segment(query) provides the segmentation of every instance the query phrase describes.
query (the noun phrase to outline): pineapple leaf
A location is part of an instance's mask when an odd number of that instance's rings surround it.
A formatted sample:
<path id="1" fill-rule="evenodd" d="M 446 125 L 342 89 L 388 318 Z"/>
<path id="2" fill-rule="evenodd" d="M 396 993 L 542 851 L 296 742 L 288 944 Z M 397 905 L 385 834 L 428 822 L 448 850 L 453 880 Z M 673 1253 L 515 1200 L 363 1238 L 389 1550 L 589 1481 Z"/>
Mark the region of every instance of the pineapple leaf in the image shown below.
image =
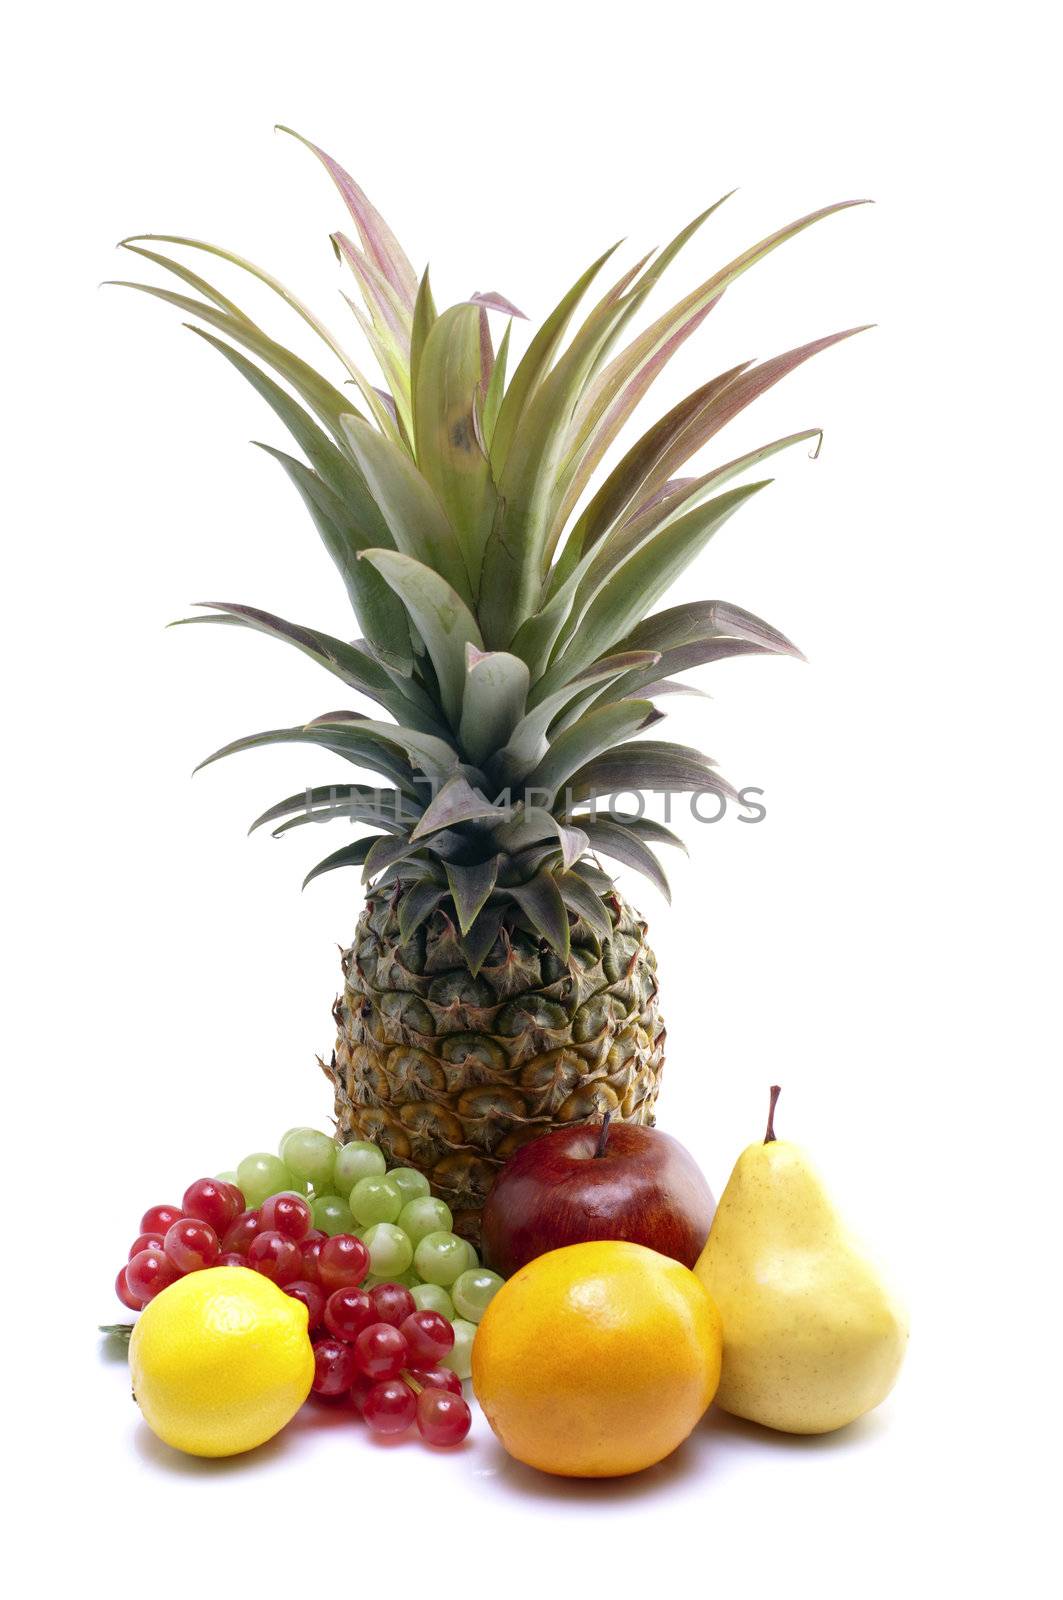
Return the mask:
<path id="1" fill-rule="evenodd" d="M 199 317 L 252 351 L 282 375 L 303 398 L 341 445 L 345 442 L 339 420 L 345 416 L 361 416 L 349 399 L 294 353 L 270 339 L 253 324 L 228 315 L 211 305 L 153 285 L 112 279 L 112 286 L 127 287 L 152 296 L 175 306 L 186 314 Z"/>
<path id="2" fill-rule="evenodd" d="M 585 857 L 573 867 L 571 875 L 586 883 L 597 896 L 601 897 L 615 894 L 615 879 L 603 870 L 600 864 Z"/>
<path id="3" fill-rule="evenodd" d="M 496 520 L 485 549 L 479 613 L 486 637 L 493 646 L 507 647 L 519 627 L 540 605 L 555 485 L 571 414 L 597 360 L 623 314 L 622 292 L 636 268 L 627 274 L 594 307 L 559 360 L 538 386 L 520 417 L 501 473 L 496 470 L 499 499 L 505 514 Z"/>
<path id="4" fill-rule="evenodd" d="M 289 643 L 347 684 L 390 709 L 389 699 L 396 701 L 400 698 L 391 681 L 379 663 L 356 647 L 323 632 L 290 622 L 257 608 L 232 603 L 200 602 L 214 614 L 185 618 L 169 626 L 224 622 L 237 625 Z"/>
<path id="5" fill-rule="evenodd" d="M 479 765 L 504 746 L 518 725 L 524 713 L 530 686 L 530 675 L 527 665 L 517 656 L 502 652 L 479 653 L 473 645 L 466 645 L 466 671 L 458 742 L 469 759 Z"/>
<path id="6" fill-rule="evenodd" d="M 142 236 L 132 236 L 119 242 L 119 247 L 150 261 L 166 270 L 211 302 L 222 311 L 252 327 L 258 327 L 244 311 L 207 281 L 177 260 L 141 246 L 134 242 L 135 237 L 152 238 L 157 236 L 146 235 Z"/>
<path id="7" fill-rule="evenodd" d="M 379 425 L 390 432 L 390 421 L 383 410 L 372 386 L 325 325 L 305 303 L 270 273 L 242 256 L 204 241 L 180 236 L 150 234 L 131 237 L 130 241 L 123 241 L 124 246 L 157 262 L 181 277 L 185 277 L 178 264 L 163 256 L 137 249 L 133 239 L 175 244 L 209 253 L 240 268 L 270 288 L 314 330 L 345 369 L 369 406 Z M 211 297 L 219 304 L 221 299 L 211 292 Z"/>
<path id="8" fill-rule="evenodd" d="M 413 841 L 464 822 L 497 819 L 498 810 L 483 794 L 473 789 L 465 777 L 459 774 L 448 780 L 435 796 L 410 834 Z"/>
<path id="9" fill-rule="evenodd" d="M 429 270 L 427 266 L 419 285 L 414 310 L 410 349 L 410 372 L 411 394 L 414 418 L 414 437 L 416 437 L 416 398 L 420 364 L 427 337 L 438 317 L 430 283 Z"/>
<path id="10" fill-rule="evenodd" d="M 355 842 L 340 848 L 318 863 L 305 877 L 302 885 L 304 889 L 314 879 L 330 871 L 347 866 L 362 866 L 370 848 L 377 840 L 377 836 L 369 835 Z"/>
<path id="11" fill-rule="evenodd" d="M 498 856 L 486 861 L 469 865 L 449 861 L 444 863 L 461 933 L 464 937 L 469 934 L 495 886 L 498 869 Z"/>
<path id="12" fill-rule="evenodd" d="M 431 881 L 416 882 L 407 892 L 399 905 L 399 934 L 403 943 L 407 942 L 446 896 L 446 890 Z"/>
<path id="13" fill-rule="evenodd" d="M 592 890 L 584 879 L 571 872 L 555 873 L 555 880 L 562 898 L 567 908 L 584 921 L 600 939 L 608 939 L 612 931 L 611 921 L 599 895 Z"/>
<path id="14" fill-rule="evenodd" d="M 472 305 L 458 305 L 442 313 L 427 335 L 419 365 L 415 404 L 417 465 L 438 497 L 458 541 L 473 591 L 478 585 L 485 541 L 494 519 L 497 501 L 488 460 L 479 438 L 474 409 L 484 373 L 480 337 L 480 315 Z"/>
<path id="15" fill-rule="evenodd" d="M 692 417 L 697 417 L 728 389 L 750 363 L 746 362 L 738 365 L 709 381 L 680 402 L 639 439 L 608 476 L 575 525 L 566 547 L 581 558 L 609 529 L 637 498 L 646 481 L 676 439 L 682 436 Z"/>
<path id="16" fill-rule="evenodd" d="M 359 419 L 345 418 L 343 425 L 346 438 L 399 551 L 434 571 L 471 608 L 472 596 L 468 573 L 442 505 L 408 455 Z"/>
<path id="17" fill-rule="evenodd" d="M 459 764 L 458 753 L 446 740 L 411 728 L 373 721 L 352 712 L 332 712 L 315 719 L 306 726 L 310 729 L 320 730 L 336 741 L 369 739 L 395 746 L 404 751 L 410 762 L 421 769 L 432 780 L 447 780 L 454 774 Z"/>
<path id="18" fill-rule="evenodd" d="M 552 742 L 545 756 L 525 779 L 525 790 L 528 795 L 544 793 L 546 806 L 552 805 L 565 780 L 604 752 L 661 718 L 650 701 L 633 700 L 592 711 Z"/>
<path id="19" fill-rule="evenodd" d="M 563 961 L 567 961 L 570 953 L 570 928 L 568 914 L 554 875 L 549 870 L 541 870 L 526 883 L 510 886 L 507 890 L 532 924 Z"/>
<path id="20" fill-rule="evenodd" d="M 803 660 L 802 653 L 782 634 L 768 623 L 740 607 L 721 601 L 686 602 L 645 618 L 630 632 L 625 641 L 626 647 L 633 650 L 658 650 L 662 652 L 724 636 L 752 641 L 775 653 L 788 654 Z"/>
<path id="21" fill-rule="evenodd" d="M 633 790 L 650 790 L 661 793 L 711 791 L 733 799 L 738 799 L 736 791 L 714 771 L 709 759 L 696 750 L 668 741 L 625 742 L 603 753 L 571 776 L 566 791 L 572 806 L 602 796 Z"/>
<path id="22" fill-rule="evenodd" d="M 274 804 L 256 818 L 248 830 L 249 835 L 267 823 L 301 812 L 306 812 L 321 806 L 336 806 L 367 801 L 376 796 L 395 796 L 393 804 L 399 812 L 409 805 L 407 798 L 394 790 L 381 790 L 365 785 L 332 784 L 305 789 Z M 411 814 L 407 808 L 403 813 L 408 819 Z"/>
<path id="23" fill-rule="evenodd" d="M 554 719 L 581 691 L 582 687 L 615 681 L 636 668 L 656 668 L 661 656 L 655 651 L 634 651 L 603 658 L 578 674 L 575 679 L 545 698 L 517 724 L 505 745 L 499 750 L 490 765 L 493 773 L 502 785 L 513 783 L 524 777 L 545 756 L 548 746 L 546 733 Z"/>
<path id="24" fill-rule="evenodd" d="M 299 811 L 272 830 L 272 837 L 279 839 L 295 828 L 341 820 L 369 825 L 389 834 L 406 838 L 409 833 L 409 822 L 396 804 L 389 804 L 384 797 L 396 791 L 378 790 L 365 801 L 351 800 Z"/>
<path id="25" fill-rule="evenodd" d="M 208 343 L 228 360 L 267 402 L 289 430 L 313 468 L 339 498 L 345 502 L 360 524 L 372 537 L 372 544 L 387 543 L 391 535 L 356 465 L 332 441 L 291 396 L 237 350 L 204 329 L 188 324 L 189 330 Z"/>
<path id="26" fill-rule="evenodd" d="M 636 507 L 625 514 L 618 526 L 627 532 L 650 531 L 663 524 L 682 510 L 690 509 L 701 501 L 708 492 L 793 445 L 812 439 L 819 441 L 810 458 L 816 458 L 823 435 L 821 429 L 810 429 L 781 438 L 747 453 L 699 477 L 671 479 L 640 499 Z"/>
<path id="27" fill-rule="evenodd" d="M 324 544 L 344 581 L 351 604 L 367 639 L 381 660 L 406 676 L 411 675 L 413 658 L 406 612 L 390 587 L 373 568 L 359 561 L 360 554 L 370 546 L 369 540 L 356 524 L 348 508 L 315 473 L 301 462 L 272 446 L 260 444 L 260 448 L 280 463 L 300 494 Z"/>
<path id="28" fill-rule="evenodd" d="M 247 750 L 282 743 L 307 743 L 329 750 L 355 765 L 379 772 L 390 779 L 415 801 L 418 797 L 412 771 L 398 747 L 386 740 L 366 734 L 360 728 L 357 734 L 338 726 L 310 727 L 304 726 L 268 730 L 232 741 L 201 761 L 194 770 L 198 771 L 224 757 Z"/>
<path id="29" fill-rule="evenodd" d="M 679 849 L 689 857 L 689 851 L 683 839 L 655 819 L 610 810 L 603 819 L 593 813 L 572 817 L 572 821 L 582 827 L 605 820 L 613 823 L 627 832 L 634 834 L 644 841 L 668 845 Z"/>
<path id="30" fill-rule="evenodd" d="M 277 131 L 289 134 L 309 149 L 322 163 L 332 178 L 351 215 L 367 254 L 412 313 L 417 291 L 417 278 L 408 258 L 382 216 L 347 172 L 321 149 L 296 131 L 279 124 Z"/>
<path id="31" fill-rule="evenodd" d="M 531 396 L 549 369 L 577 306 L 592 281 L 619 245 L 619 241 L 600 256 L 566 293 L 533 337 L 515 372 L 502 400 L 492 443 L 492 464 L 497 475 L 501 473 L 520 418 Z"/>
<path id="32" fill-rule="evenodd" d="M 743 502 L 767 486 L 768 480 L 728 491 L 662 529 L 603 582 L 597 594 L 579 620 L 568 646 L 538 683 L 531 696 L 533 705 L 617 643 L 665 592 Z"/>
<path id="33" fill-rule="evenodd" d="M 740 412 L 788 374 L 820 352 L 867 329 L 858 327 L 820 338 L 746 370 L 738 369 L 689 397 L 630 451 L 590 508 L 603 501 L 587 531 L 582 549 L 595 541 L 617 515 L 616 505 L 621 499 L 629 506 L 636 498 L 652 496 L 662 489 L 675 471 Z M 733 473 L 742 469 L 737 463 L 732 465 Z M 604 492 L 613 484 L 612 497 Z"/>
<path id="34" fill-rule="evenodd" d="M 497 420 L 504 393 L 512 323 L 507 322 L 491 371 L 482 406 L 481 427 L 489 455 L 492 451 Z"/>
<path id="35" fill-rule="evenodd" d="M 476 620 L 464 599 L 437 570 L 406 554 L 383 549 L 363 551 L 363 561 L 375 568 L 399 598 L 412 618 L 424 642 L 438 677 L 443 710 L 452 728 L 459 726 L 465 679 L 465 645 L 470 644 L 482 651 L 483 642 Z"/>
<path id="36" fill-rule="evenodd" d="M 567 870 L 577 861 L 587 847 L 586 835 L 576 826 L 567 826 L 543 806 L 526 806 L 521 802 L 510 820 L 494 830 L 495 841 L 509 854 L 524 850 L 543 841 L 549 841 L 547 854 L 557 854 L 559 844 L 563 867 Z"/>
<path id="37" fill-rule="evenodd" d="M 614 822 L 600 820 L 584 824 L 592 848 L 645 875 L 660 891 L 667 901 L 671 901 L 671 891 L 665 873 L 651 850 L 637 835 Z"/>
<path id="38" fill-rule="evenodd" d="M 833 204 L 802 217 L 755 244 L 688 294 L 628 345 L 599 376 L 583 402 L 582 430 L 587 431 L 589 418 L 599 415 L 612 398 L 658 353 L 691 318 L 710 305 L 743 273 L 778 247 L 817 222 L 844 209 L 868 203 L 862 199 Z"/>
<path id="39" fill-rule="evenodd" d="M 467 933 L 460 940 L 462 951 L 472 977 L 477 976 L 497 940 L 502 923 L 503 909 L 502 905 L 487 905 L 479 914 Z"/>
<path id="40" fill-rule="evenodd" d="M 377 838 L 367 854 L 363 870 L 363 881 L 367 883 L 384 871 L 405 862 L 412 857 L 424 856 L 425 844 L 408 838 Z M 443 858 L 460 847 L 460 840 L 442 832 L 433 838 L 431 848 L 433 854 Z"/>

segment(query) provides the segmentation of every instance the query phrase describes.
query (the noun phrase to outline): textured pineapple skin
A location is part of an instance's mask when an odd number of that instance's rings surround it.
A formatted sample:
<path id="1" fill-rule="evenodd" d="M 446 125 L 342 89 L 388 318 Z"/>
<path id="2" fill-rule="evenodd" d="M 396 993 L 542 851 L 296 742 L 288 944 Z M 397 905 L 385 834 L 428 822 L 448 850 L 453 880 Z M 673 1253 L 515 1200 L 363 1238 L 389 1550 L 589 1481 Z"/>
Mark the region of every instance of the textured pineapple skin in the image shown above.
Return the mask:
<path id="1" fill-rule="evenodd" d="M 573 925 L 571 954 L 566 964 L 522 924 L 515 906 L 477 977 L 469 972 L 451 919 L 440 909 L 403 946 L 397 921 L 402 892 L 368 898 L 351 946 L 342 953 L 344 988 L 333 1009 L 338 1031 L 333 1060 L 323 1065 L 334 1086 L 338 1138 L 378 1141 L 390 1163 L 418 1167 L 454 1213 L 456 1230 L 478 1245 L 481 1208 L 498 1169 L 519 1146 L 564 1124 L 599 1119 L 607 1109 L 618 1119 L 652 1125 L 664 1055 L 665 1029 L 658 1009 L 656 959 L 645 938 L 646 925 L 618 894 L 602 897 L 614 928 L 605 942 L 581 921 Z"/>

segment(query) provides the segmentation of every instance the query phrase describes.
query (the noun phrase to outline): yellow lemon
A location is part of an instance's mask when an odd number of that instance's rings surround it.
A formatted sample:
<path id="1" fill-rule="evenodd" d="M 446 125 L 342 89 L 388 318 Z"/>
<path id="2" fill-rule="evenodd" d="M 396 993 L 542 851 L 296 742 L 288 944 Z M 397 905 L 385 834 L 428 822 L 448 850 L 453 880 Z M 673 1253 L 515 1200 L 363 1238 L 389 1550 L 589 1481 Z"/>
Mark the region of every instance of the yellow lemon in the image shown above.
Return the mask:
<path id="1" fill-rule="evenodd" d="M 498 1291 L 482 1319 L 473 1345 L 472 1376 L 475 1394 L 496 1435 L 514 1458 L 547 1472 L 569 1476 L 604 1477 L 633 1473 L 664 1459 L 690 1434 L 710 1404 L 721 1376 L 722 1329 L 716 1306 L 697 1278 L 684 1265 L 633 1242 L 587 1242 L 555 1250 L 528 1263 Z"/>
<path id="2" fill-rule="evenodd" d="M 316 1367 L 308 1332 L 307 1308 L 260 1274 L 245 1268 L 221 1267 L 192 1272 L 165 1289 L 143 1310 L 131 1336 L 129 1356 L 135 1397 L 150 1428 L 166 1443 L 189 1454 L 212 1457 L 239 1454 L 267 1441 L 286 1425 L 308 1396 Z"/>

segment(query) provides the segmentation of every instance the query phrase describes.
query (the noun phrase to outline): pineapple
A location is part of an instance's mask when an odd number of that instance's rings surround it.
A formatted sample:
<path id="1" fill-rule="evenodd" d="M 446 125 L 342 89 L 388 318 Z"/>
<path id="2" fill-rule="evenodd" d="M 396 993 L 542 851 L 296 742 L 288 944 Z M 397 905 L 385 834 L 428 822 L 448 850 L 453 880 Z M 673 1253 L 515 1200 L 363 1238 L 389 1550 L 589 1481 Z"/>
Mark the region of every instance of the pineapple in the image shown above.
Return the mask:
<path id="1" fill-rule="evenodd" d="M 782 633 L 733 604 L 701 600 L 653 610 L 711 537 L 767 481 L 733 482 L 819 430 L 801 430 L 692 477 L 676 474 L 731 418 L 789 371 L 856 328 L 718 375 L 670 410 L 604 472 L 598 470 L 652 380 L 744 271 L 786 240 L 852 201 L 807 215 L 738 256 L 627 341 L 622 338 L 665 269 L 721 203 L 708 207 L 663 250 L 628 269 L 579 321 L 578 306 L 614 251 L 606 251 L 558 302 L 507 377 L 511 325 L 522 314 L 499 294 L 478 294 L 441 312 L 384 220 L 344 169 L 314 145 L 354 221 L 332 241 L 362 298 L 348 301 L 387 386 L 377 387 L 312 311 L 264 269 L 196 239 L 153 234 L 123 241 L 126 248 L 178 277 L 191 293 L 132 283 L 196 319 L 190 326 L 255 387 L 293 436 L 302 458 L 266 446 L 296 488 L 343 580 L 360 636 L 352 642 L 247 605 L 213 604 L 192 620 L 252 629 L 295 646 L 377 709 L 332 711 L 305 724 L 241 737 L 207 759 L 280 742 L 313 744 L 372 780 L 330 783 L 282 799 L 256 819 L 278 833 L 331 818 L 358 830 L 307 876 L 357 867 L 367 891 L 334 1010 L 338 1038 L 328 1064 L 340 1137 L 378 1140 L 390 1159 L 422 1169 L 470 1239 L 495 1172 L 515 1148 L 564 1122 L 612 1116 L 652 1123 L 665 1050 L 655 961 L 642 919 L 617 890 L 604 862 L 635 868 L 668 894 L 655 846 L 681 844 L 662 824 L 605 800 L 630 791 L 735 793 L 702 752 L 645 734 L 663 719 L 659 705 L 692 667 L 744 653 L 798 654 Z M 324 341 L 342 389 L 272 337 L 159 243 L 219 256 L 274 289 Z M 490 318 L 506 321 L 497 349 Z"/>

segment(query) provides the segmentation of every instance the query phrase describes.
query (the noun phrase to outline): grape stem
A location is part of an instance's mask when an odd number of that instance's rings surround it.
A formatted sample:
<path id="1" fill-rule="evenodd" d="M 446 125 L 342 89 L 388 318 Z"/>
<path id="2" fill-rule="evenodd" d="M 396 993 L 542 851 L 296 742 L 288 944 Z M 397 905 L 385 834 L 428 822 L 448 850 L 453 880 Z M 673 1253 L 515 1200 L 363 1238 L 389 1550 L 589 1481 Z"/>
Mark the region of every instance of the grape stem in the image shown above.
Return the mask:
<path id="1" fill-rule="evenodd" d="M 600 1158 L 605 1155 L 612 1113 L 608 1109 L 603 1116 L 599 1137 L 595 1151 L 595 1158 Z"/>
<path id="2" fill-rule="evenodd" d="M 409 1370 L 403 1369 L 400 1374 L 401 1378 L 411 1389 L 415 1394 L 420 1395 L 423 1391 L 423 1386 L 414 1378 Z"/>

